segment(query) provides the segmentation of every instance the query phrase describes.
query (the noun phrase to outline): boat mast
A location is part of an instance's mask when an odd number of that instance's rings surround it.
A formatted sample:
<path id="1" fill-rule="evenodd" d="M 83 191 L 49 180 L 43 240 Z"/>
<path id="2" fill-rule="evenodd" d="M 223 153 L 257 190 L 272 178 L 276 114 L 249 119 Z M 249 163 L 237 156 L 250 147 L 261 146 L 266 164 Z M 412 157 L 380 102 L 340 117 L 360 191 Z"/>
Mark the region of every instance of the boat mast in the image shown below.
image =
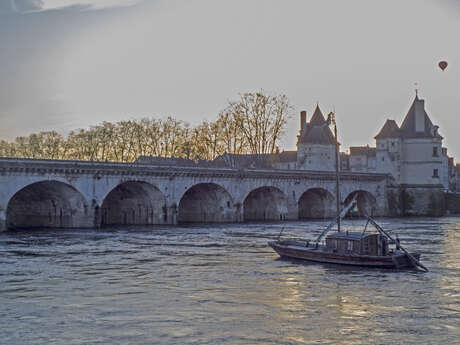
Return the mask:
<path id="1" fill-rule="evenodd" d="M 329 121 L 334 124 L 334 128 L 335 148 L 335 160 L 336 182 L 336 210 L 337 218 L 338 232 L 342 231 L 341 230 L 341 226 L 340 203 L 340 192 L 339 187 L 340 183 L 339 168 L 339 147 L 337 135 L 337 127 L 335 117 L 335 113 L 331 112 L 328 117 Z"/>

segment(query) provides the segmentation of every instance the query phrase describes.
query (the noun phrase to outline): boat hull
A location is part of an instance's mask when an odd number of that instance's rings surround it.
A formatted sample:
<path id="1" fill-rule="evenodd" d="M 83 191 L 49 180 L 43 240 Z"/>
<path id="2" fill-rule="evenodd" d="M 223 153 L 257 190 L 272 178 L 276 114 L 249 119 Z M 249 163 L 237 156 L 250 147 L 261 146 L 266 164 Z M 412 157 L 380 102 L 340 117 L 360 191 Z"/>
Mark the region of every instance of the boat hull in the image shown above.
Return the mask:
<path id="1" fill-rule="evenodd" d="M 413 265 L 405 253 L 398 252 L 391 255 L 381 256 L 371 256 L 351 254 L 345 254 L 335 253 L 322 246 L 315 247 L 313 246 L 306 246 L 302 243 L 277 241 L 267 243 L 283 258 L 291 258 L 310 261 L 314 262 L 367 267 L 392 268 L 406 268 L 413 267 Z M 419 260 L 420 254 L 416 253 L 411 253 L 412 256 Z"/>

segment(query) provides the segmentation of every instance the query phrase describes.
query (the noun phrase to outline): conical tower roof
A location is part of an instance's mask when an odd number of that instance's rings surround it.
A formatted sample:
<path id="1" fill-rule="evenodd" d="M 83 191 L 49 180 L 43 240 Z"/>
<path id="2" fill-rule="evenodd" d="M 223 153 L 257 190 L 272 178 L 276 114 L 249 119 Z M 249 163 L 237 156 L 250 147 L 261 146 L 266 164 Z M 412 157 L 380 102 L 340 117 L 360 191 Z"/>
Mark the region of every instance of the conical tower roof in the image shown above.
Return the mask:
<path id="1" fill-rule="evenodd" d="M 299 139 L 299 143 L 308 144 L 334 145 L 335 145 L 335 139 L 318 105 L 317 105 L 315 110 L 309 123 L 307 123 Z"/>
<path id="2" fill-rule="evenodd" d="M 384 125 L 380 131 L 374 138 L 375 139 L 393 138 L 397 138 L 401 136 L 399 127 L 398 127 L 397 123 L 393 120 L 387 120 Z"/>
<path id="3" fill-rule="evenodd" d="M 401 135 L 406 138 L 421 137 L 442 137 L 434 129 L 435 126 L 433 124 L 425 110 L 424 105 L 424 100 L 418 98 L 417 94 L 401 126 L 400 131 Z M 418 128 L 417 127 L 417 118 L 423 118 L 423 126 Z"/>
<path id="4" fill-rule="evenodd" d="M 310 124 L 313 125 L 320 126 L 318 125 L 323 125 L 326 121 L 320 109 L 318 103 L 310 121 Z"/>

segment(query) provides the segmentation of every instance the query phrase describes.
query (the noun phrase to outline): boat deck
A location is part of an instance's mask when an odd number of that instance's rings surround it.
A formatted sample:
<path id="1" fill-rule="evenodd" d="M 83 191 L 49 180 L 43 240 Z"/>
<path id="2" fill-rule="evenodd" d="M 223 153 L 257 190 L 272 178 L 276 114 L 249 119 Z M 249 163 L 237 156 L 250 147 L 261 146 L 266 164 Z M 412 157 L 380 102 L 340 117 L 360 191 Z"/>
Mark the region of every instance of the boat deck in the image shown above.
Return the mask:
<path id="1" fill-rule="evenodd" d="M 323 245 L 309 244 L 307 247 L 308 241 L 283 240 L 285 241 L 277 241 L 269 242 L 269 245 L 282 257 L 287 257 L 311 261 L 318 262 L 372 267 L 393 268 L 410 267 L 411 265 L 407 257 L 404 253 L 399 251 L 391 252 L 387 255 L 381 256 L 362 255 L 354 253 L 339 253 Z M 420 254 L 411 254 L 418 259 Z"/>

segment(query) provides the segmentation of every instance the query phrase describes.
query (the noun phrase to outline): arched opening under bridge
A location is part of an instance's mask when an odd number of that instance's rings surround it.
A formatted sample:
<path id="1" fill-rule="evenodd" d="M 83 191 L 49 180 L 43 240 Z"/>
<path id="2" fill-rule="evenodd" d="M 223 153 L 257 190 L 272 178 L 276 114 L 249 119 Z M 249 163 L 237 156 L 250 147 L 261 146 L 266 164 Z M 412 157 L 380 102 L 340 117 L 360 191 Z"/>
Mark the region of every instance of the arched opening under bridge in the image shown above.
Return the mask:
<path id="1" fill-rule="evenodd" d="M 7 207 L 6 218 L 6 229 L 54 228 L 67 228 L 90 227 L 94 226 L 94 220 L 91 214 L 86 200 L 83 195 L 72 186 L 63 182 L 55 181 L 42 181 L 28 185 L 17 192 L 10 200 Z"/>
<path id="2" fill-rule="evenodd" d="M 232 198 L 225 188 L 213 183 L 200 183 L 189 188 L 182 197 L 179 204 L 178 223 L 208 223 L 231 222 L 236 221 L 236 212 Z"/>
<path id="3" fill-rule="evenodd" d="M 331 218 L 335 216 L 336 212 L 336 208 L 335 199 L 330 192 L 324 189 L 320 188 L 312 188 L 303 193 L 298 202 L 299 219 L 312 219 Z"/>
<path id="4" fill-rule="evenodd" d="M 283 192 L 277 188 L 267 186 L 258 188 L 250 192 L 245 199 L 243 207 L 244 209 L 244 221 L 268 221 L 285 220 L 288 212 L 288 206 L 287 199 Z"/>
<path id="5" fill-rule="evenodd" d="M 127 225 L 146 225 L 163 224 L 167 223 L 168 217 L 165 197 L 159 189 L 149 183 L 140 181 L 129 181 L 120 184 L 109 193 L 104 200 L 100 211 L 101 222 L 101 226 Z"/>
<path id="6" fill-rule="evenodd" d="M 376 211 L 377 203 L 376 199 L 370 192 L 362 190 L 352 191 L 345 199 L 344 205 L 346 205 L 356 196 L 357 203 L 355 207 L 348 212 L 347 216 L 350 217 L 356 216 L 357 217 L 373 216 Z"/>

